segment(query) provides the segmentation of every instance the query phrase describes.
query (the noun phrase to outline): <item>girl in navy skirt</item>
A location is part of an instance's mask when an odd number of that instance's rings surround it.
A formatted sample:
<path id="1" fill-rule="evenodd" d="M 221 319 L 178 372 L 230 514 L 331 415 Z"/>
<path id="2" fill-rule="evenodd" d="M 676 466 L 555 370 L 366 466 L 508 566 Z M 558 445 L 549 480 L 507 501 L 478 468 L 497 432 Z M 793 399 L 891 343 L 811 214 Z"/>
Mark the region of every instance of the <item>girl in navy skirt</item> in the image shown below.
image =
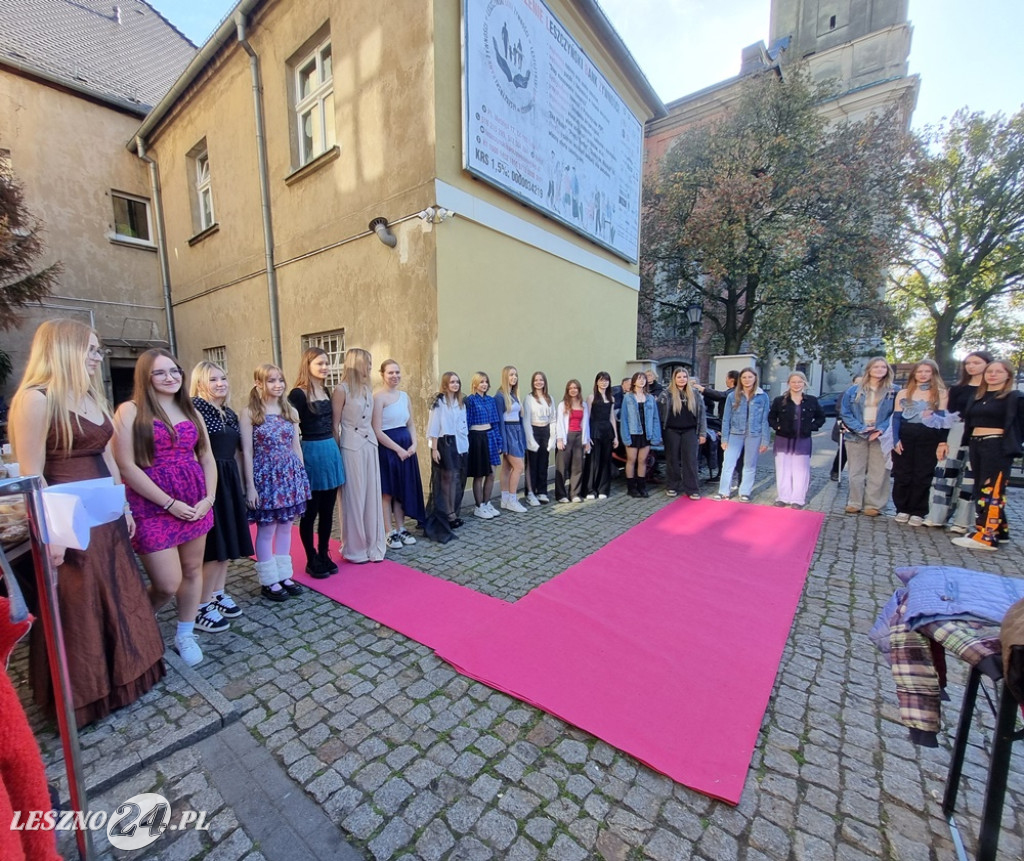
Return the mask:
<path id="1" fill-rule="evenodd" d="M 487 395 L 490 385 L 489 376 L 483 372 L 477 372 L 471 379 L 471 393 L 465 400 L 465 405 L 469 436 L 469 445 L 467 473 L 473 479 L 474 515 L 482 519 L 491 519 L 500 515 L 490 502 L 494 479 L 493 468 L 500 463 L 504 444 L 500 429 L 500 419 L 495 400 Z"/>
<path id="2" fill-rule="evenodd" d="M 523 474 L 526 445 L 522 408 L 518 395 L 518 370 L 513 366 L 505 366 L 502 371 L 502 382 L 498 392 L 494 397 L 499 417 L 499 424 L 503 440 L 503 467 L 501 477 L 502 500 L 501 508 L 519 513 L 525 513 L 528 509 L 518 501 L 518 487 L 520 478 Z"/>
<path id="3" fill-rule="evenodd" d="M 411 517 L 422 528 L 426 518 L 422 484 L 417 456 L 417 437 L 411 414 L 409 396 L 399 389 L 401 378 L 401 368 L 395 360 L 387 359 L 379 366 L 384 388 L 374 395 L 372 426 L 379 444 L 378 449 L 381 479 L 381 489 L 387 548 L 394 550 L 416 544 L 416 539 L 404 526 L 405 517 Z"/>
<path id="4" fill-rule="evenodd" d="M 330 361 L 326 352 L 318 347 L 310 347 L 303 352 L 295 386 L 287 396 L 298 415 L 304 465 L 309 479 L 311 498 L 299 523 L 299 533 L 307 559 L 306 572 L 315 578 L 322 579 L 338 571 L 338 567 L 329 554 L 329 545 L 339 487 L 346 481 L 341 454 L 333 435 L 331 394 L 325 385 L 330 369 Z"/>

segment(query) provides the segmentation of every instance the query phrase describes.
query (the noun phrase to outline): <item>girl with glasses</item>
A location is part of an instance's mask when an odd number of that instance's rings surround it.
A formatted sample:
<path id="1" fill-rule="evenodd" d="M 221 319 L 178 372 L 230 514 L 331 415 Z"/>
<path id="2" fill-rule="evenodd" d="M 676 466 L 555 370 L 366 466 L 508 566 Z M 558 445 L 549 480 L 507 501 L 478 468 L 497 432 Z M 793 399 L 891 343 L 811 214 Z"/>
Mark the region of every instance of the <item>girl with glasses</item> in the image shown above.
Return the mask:
<path id="1" fill-rule="evenodd" d="M 151 580 L 150 597 L 156 609 L 176 595 L 178 621 L 174 645 L 184 661 L 191 666 L 201 662 L 203 654 L 193 634 L 202 592 L 202 570 L 207 534 L 212 527 L 217 473 L 205 426 L 183 386 L 181 368 L 174 356 L 162 349 L 150 349 L 141 354 L 135 367 L 133 399 L 119 406 L 115 419 L 114 453 L 126 485 L 129 503 L 137 521 L 133 543 Z"/>

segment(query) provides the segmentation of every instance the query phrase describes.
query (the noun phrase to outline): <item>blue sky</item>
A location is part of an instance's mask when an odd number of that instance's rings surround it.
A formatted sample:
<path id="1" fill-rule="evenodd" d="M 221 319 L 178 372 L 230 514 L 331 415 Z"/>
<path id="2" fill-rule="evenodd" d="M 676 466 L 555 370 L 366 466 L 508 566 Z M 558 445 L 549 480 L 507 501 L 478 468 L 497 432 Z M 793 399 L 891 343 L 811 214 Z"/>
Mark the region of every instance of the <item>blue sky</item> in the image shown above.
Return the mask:
<path id="1" fill-rule="evenodd" d="M 909 0 L 909 17 L 914 28 L 910 61 L 911 71 L 921 76 L 921 89 L 913 123 L 915 129 L 934 123 L 963 106 L 989 113 L 1000 111 L 1009 114 L 1019 110 L 1024 99 L 1020 70 L 1019 38 L 1024 29 L 1024 2 L 1019 0 Z M 768 38 L 770 0 L 598 0 L 661 98 L 667 102 L 737 74 L 742 47 Z M 148 0 L 197 45 L 204 41 L 236 3 L 231 0 Z"/>

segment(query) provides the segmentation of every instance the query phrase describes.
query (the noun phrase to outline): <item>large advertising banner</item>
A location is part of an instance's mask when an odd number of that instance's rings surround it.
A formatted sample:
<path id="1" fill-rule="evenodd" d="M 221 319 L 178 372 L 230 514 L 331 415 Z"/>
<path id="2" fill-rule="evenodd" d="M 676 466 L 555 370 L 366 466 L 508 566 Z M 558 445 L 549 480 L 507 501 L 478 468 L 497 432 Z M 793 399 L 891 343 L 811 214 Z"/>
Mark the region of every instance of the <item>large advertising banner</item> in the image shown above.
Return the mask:
<path id="1" fill-rule="evenodd" d="M 566 225 L 631 262 L 638 260 L 639 218 L 642 159 L 642 125 L 564 27 L 541 0 L 464 0 L 464 165 L 469 172 Z"/>

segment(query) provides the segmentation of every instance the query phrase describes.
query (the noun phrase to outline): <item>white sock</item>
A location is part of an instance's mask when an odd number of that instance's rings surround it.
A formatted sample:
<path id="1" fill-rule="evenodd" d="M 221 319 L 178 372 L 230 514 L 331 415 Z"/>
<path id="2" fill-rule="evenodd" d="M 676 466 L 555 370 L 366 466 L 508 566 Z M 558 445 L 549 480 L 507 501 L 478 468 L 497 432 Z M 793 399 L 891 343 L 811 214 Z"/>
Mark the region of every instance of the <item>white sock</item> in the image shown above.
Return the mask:
<path id="1" fill-rule="evenodd" d="M 192 636 L 194 633 L 195 622 L 179 622 L 177 624 L 176 635 L 176 639 L 186 636 Z"/>

